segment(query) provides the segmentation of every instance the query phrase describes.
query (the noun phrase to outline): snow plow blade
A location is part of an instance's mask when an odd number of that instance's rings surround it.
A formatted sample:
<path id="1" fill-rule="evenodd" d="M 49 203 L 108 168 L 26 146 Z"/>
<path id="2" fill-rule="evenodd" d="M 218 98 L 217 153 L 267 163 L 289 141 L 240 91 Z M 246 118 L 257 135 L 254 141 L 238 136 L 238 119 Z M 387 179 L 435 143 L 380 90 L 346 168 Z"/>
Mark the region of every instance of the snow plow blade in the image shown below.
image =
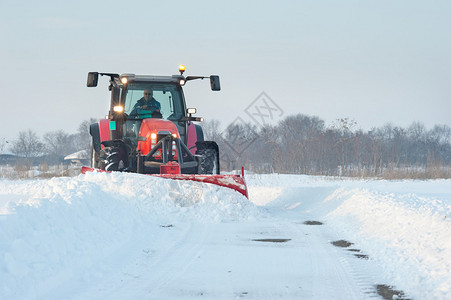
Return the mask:
<path id="1" fill-rule="evenodd" d="M 248 195 L 247 186 L 244 179 L 244 171 L 242 175 L 215 175 L 181 174 L 145 174 L 147 175 L 164 178 L 176 180 L 188 180 L 218 185 L 224 187 L 232 189 L 240 193 L 249 199 Z M 109 171 L 101 170 L 83 166 L 81 170 L 82 175 L 88 172 L 103 172 L 112 173 Z"/>

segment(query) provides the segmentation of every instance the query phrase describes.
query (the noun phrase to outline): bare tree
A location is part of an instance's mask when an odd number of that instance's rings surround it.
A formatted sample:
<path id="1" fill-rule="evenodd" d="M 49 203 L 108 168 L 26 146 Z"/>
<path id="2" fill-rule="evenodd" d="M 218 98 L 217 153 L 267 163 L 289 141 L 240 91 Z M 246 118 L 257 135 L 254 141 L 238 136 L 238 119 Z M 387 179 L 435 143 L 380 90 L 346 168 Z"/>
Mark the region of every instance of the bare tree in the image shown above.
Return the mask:
<path id="1" fill-rule="evenodd" d="M 82 121 L 78 127 L 78 131 L 75 138 L 75 144 L 74 146 L 76 151 L 84 150 L 89 151 L 86 153 L 90 153 L 91 149 L 91 142 L 90 129 L 90 125 L 97 122 L 99 120 L 94 118 L 90 118 L 90 119 Z"/>
<path id="2" fill-rule="evenodd" d="M 223 131 L 221 135 L 216 137 L 216 141 L 222 151 L 220 151 L 225 169 L 231 170 L 235 170 L 243 165 L 247 165 L 249 161 L 249 157 L 253 155 L 250 153 L 254 150 L 252 147 L 256 140 L 259 138 L 256 126 L 249 123 L 234 123 L 236 124 L 231 124 Z"/>
<path id="3" fill-rule="evenodd" d="M 1 138 L 0 141 L 0 154 L 3 153 L 4 149 L 6 144 L 9 143 L 5 138 Z"/>
<path id="4" fill-rule="evenodd" d="M 74 138 L 77 136 L 75 135 L 68 134 L 61 130 L 45 133 L 43 137 L 44 143 L 44 148 L 46 153 L 56 159 L 60 159 L 65 156 L 71 153 L 76 151 L 74 140 Z"/>
<path id="5" fill-rule="evenodd" d="M 39 139 L 36 133 L 31 130 L 26 131 L 20 131 L 18 139 L 13 141 L 10 150 L 13 153 L 18 156 L 21 156 L 27 158 L 35 157 L 43 153 L 44 148 L 43 144 Z"/>
<path id="6" fill-rule="evenodd" d="M 205 140 L 210 140 L 217 141 L 219 138 L 221 134 L 221 122 L 215 119 L 211 119 L 213 120 L 205 121 L 203 122 L 202 127 L 204 135 Z"/>

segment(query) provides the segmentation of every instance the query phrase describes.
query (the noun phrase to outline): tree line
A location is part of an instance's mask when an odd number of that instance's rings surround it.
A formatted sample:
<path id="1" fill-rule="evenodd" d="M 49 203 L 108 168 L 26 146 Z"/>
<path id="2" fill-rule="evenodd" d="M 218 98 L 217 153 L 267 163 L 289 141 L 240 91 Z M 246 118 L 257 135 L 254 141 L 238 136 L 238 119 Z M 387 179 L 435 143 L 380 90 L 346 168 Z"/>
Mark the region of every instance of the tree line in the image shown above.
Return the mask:
<path id="1" fill-rule="evenodd" d="M 244 166 L 248 170 L 260 173 L 285 173 L 318 175 L 405 178 L 451 178 L 451 128 L 446 125 L 437 125 L 428 130 L 421 122 L 415 122 L 405 128 L 389 124 L 366 131 L 356 128 L 358 124 L 347 118 L 338 119 L 331 125 L 327 127 L 324 121 L 315 116 L 298 114 L 286 117 L 275 125 L 256 126 L 252 123 L 240 122 L 232 124 L 223 129 L 219 120 L 213 120 L 203 123 L 205 139 L 216 141 L 220 149 L 221 170 L 228 171 L 237 170 Z M 44 134 L 41 140 L 33 130 L 20 132 L 18 138 L 10 143 L 8 149 L 18 157 L 31 158 L 42 157 L 47 164 L 61 163 L 66 155 L 82 150 L 89 154 L 91 147 L 91 139 L 89 133 L 89 125 L 97 121 L 95 118 L 81 122 L 76 133 L 72 134 L 59 130 Z M 2 140 L 1 151 L 5 148 L 4 140 Z"/>
<path id="2" fill-rule="evenodd" d="M 62 130 L 58 130 L 46 133 L 40 138 L 35 131 L 30 129 L 26 131 L 20 131 L 16 139 L 8 143 L 7 147 L 5 146 L 6 142 L 2 140 L 1 151 L 5 148 L 15 155 L 17 157 L 21 159 L 21 162 L 27 162 L 29 163 L 39 161 L 40 163 L 44 162 L 48 164 L 57 164 L 63 162 L 65 156 L 85 149 L 87 154 L 90 153 L 91 145 L 91 140 L 89 132 L 89 126 L 98 120 L 91 118 L 80 123 L 76 133 L 68 133 Z"/>
<path id="3" fill-rule="evenodd" d="M 437 125 L 428 130 L 421 122 L 414 122 L 406 128 L 389 124 L 366 131 L 356 128 L 356 122 L 347 118 L 338 119 L 330 126 L 326 126 L 324 121 L 317 117 L 299 114 L 288 116 L 275 125 L 268 125 L 261 127 L 245 122 L 230 125 L 223 130 L 219 121 L 213 120 L 204 124 L 206 138 L 217 141 L 221 150 L 221 169 L 226 170 L 238 170 L 243 164 L 249 171 L 269 173 L 268 172 L 339 176 L 361 176 L 401 178 L 428 178 L 451 177 L 451 128 L 446 125 Z"/>

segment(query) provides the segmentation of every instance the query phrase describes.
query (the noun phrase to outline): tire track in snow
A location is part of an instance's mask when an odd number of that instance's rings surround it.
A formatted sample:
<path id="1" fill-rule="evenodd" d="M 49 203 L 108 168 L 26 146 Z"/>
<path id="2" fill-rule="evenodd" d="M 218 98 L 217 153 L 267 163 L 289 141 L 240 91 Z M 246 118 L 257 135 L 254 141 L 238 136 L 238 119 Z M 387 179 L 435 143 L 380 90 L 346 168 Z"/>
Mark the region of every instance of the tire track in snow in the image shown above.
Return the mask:
<path id="1" fill-rule="evenodd" d="M 192 264 L 199 258 L 203 250 L 207 233 L 207 227 L 200 225 L 196 226 L 190 225 L 189 226 L 178 239 L 169 249 L 165 250 L 163 256 L 159 255 L 154 258 L 155 262 L 149 266 L 149 270 L 159 270 L 146 278 L 148 287 L 146 289 L 150 290 L 149 297 L 151 298 L 160 299 L 168 297 L 168 291 L 173 291 L 176 293 L 184 293 L 181 291 L 175 291 L 173 286 L 177 287 L 177 280 L 184 275 Z"/>

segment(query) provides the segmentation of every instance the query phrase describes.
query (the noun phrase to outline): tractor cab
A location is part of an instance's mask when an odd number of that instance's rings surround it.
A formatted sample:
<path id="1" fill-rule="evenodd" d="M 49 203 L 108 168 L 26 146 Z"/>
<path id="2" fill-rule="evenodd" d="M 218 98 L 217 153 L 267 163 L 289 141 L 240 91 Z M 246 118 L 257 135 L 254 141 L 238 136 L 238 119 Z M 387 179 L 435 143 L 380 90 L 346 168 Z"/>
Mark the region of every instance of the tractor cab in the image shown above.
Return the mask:
<path id="1" fill-rule="evenodd" d="M 160 172 L 160 166 L 175 160 L 180 166 L 182 173 L 213 172 L 212 168 L 219 172 L 219 151 L 216 143 L 212 141 L 204 141 L 203 132 L 201 126 L 195 123 L 204 119 L 191 116 L 196 110 L 191 108 L 187 110 L 182 88 L 186 82 L 191 80 L 209 78 L 212 91 L 220 91 L 219 76 L 213 75 L 208 77 L 198 76 L 183 76 L 184 66 L 179 66 L 180 75 L 164 76 L 107 73 L 89 72 L 87 86 L 92 87 L 97 86 L 99 76 L 110 76 L 111 105 L 107 118 L 91 125 L 90 131 L 93 138 L 92 166 L 103 168 L 107 170 L 123 170 L 144 173 L 155 173 Z M 208 163 L 209 167 L 203 167 Z"/>
<path id="2" fill-rule="evenodd" d="M 139 130 L 144 119 L 159 119 L 171 121 L 175 124 L 182 140 L 186 144 L 187 132 L 189 124 L 186 119 L 187 113 L 182 89 L 178 82 L 169 78 L 164 81 L 155 81 L 155 78 L 136 78 L 136 76 L 122 75 L 121 80 L 127 79 L 127 84 L 122 84 L 119 99 L 119 105 L 112 108 L 120 111 L 117 113 L 113 113 L 112 118 L 119 123 L 118 125 L 122 126 L 122 133 L 123 137 L 131 140 L 136 143 L 139 135 Z"/>

